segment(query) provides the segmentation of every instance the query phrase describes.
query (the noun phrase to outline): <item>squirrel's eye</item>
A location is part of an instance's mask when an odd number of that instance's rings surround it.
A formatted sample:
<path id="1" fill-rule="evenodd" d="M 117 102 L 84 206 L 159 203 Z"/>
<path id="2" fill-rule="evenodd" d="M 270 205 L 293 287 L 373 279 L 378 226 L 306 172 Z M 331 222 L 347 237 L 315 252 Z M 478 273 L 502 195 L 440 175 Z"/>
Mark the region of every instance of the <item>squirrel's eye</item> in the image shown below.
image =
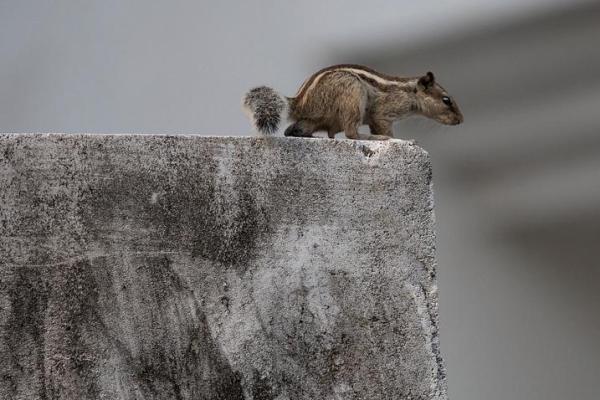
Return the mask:
<path id="1" fill-rule="evenodd" d="M 450 106 L 452 104 L 452 100 L 449 97 L 445 96 L 443 97 L 442 98 L 443 103 L 447 105 L 448 106 Z"/>

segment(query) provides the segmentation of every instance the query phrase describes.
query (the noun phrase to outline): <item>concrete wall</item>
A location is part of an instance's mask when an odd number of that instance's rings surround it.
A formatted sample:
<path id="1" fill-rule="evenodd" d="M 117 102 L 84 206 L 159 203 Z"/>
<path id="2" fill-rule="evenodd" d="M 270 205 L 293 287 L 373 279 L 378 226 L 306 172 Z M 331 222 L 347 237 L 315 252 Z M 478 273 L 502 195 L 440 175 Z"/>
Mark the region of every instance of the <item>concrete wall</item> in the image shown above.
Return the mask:
<path id="1" fill-rule="evenodd" d="M 0 362 L 0 399 L 384 399 L 446 399 L 445 372 L 439 351 L 430 160 L 424 150 L 403 141 L 385 143 L 275 138 L 206 138 L 180 136 L 54 135 L 0 135 Z"/>

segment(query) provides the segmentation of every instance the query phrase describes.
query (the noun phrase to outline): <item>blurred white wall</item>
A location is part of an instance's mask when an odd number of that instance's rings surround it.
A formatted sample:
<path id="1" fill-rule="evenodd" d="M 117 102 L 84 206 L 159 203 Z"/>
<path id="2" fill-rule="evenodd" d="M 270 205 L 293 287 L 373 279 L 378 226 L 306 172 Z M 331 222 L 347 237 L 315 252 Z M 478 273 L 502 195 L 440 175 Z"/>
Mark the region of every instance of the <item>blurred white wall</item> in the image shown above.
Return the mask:
<path id="1" fill-rule="evenodd" d="M 390 40 L 390 32 L 403 43 L 417 43 L 420 37 L 430 37 L 436 32 L 445 32 L 463 24 L 517 14 L 534 12 L 535 8 L 556 4 L 559 0 L 499 0 L 478 5 L 468 0 L 431 1 L 427 2 L 375 0 L 368 2 L 353 0 L 285 2 L 279 1 L 206 1 L 104 0 L 100 1 L 44 0 L 0 0 L 0 128 L 5 131 L 188 132 L 219 134 L 245 134 L 249 132 L 248 122 L 239 111 L 240 95 L 251 85 L 269 83 L 291 96 L 308 74 L 321 67 L 333 51 L 343 46 L 369 44 L 375 39 Z"/>
<path id="2" fill-rule="evenodd" d="M 252 85 L 270 84 L 290 96 L 310 73 L 327 64 L 341 62 L 365 63 L 388 73 L 414 75 L 431 69 L 458 100 L 465 114 L 465 125 L 445 128 L 425 120 L 406 121 L 397 125 L 397 137 L 413 138 L 432 153 L 438 226 L 442 348 L 448 365 L 449 389 L 451 399 L 598 399 L 600 344 L 600 283 L 600 161 L 600 55 L 597 44 L 600 33 L 600 7 L 598 2 L 545 0 L 445 1 L 246 1 L 60 1 L 0 0 L 0 132 L 152 132 L 247 135 L 251 128 L 240 110 L 240 95 Z"/>

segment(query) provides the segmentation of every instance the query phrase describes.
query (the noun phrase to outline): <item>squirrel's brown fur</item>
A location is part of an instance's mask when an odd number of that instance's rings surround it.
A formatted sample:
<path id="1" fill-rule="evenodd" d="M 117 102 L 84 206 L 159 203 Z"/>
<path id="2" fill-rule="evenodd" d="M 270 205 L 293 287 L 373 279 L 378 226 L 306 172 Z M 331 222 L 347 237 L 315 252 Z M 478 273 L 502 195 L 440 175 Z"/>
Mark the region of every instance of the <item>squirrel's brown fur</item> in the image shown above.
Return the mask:
<path id="1" fill-rule="evenodd" d="M 422 115 L 448 125 L 455 125 L 463 122 L 463 116 L 457 105 L 442 87 L 436 83 L 434 76 L 430 71 L 422 77 L 404 78 L 385 75 L 363 66 L 346 64 L 333 66 L 320 70 L 307 79 L 294 98 L 286 98 L 288 118 L 294 122 L 284 131 L 286 136 L 312 137 L 315 131 L 326 131 L 331 139 L 340 131 L 344 131 L 348 139 L 359 139 L 358 127 L 363 124 L 369 125 L 371 133 L 367 138 L 381 140 L 393 137 L 392 126 L 393 121 L 413 115 Z M 274 107 L 275 99 L 283 98 L 272 89 L 265 87 L 252 89 L 245 97 L 244 104 L 253 118 L 258 129 L 266 133 L 273 131 L 279 121 L 280 113 L 284 113 L 284 107 Z"/>

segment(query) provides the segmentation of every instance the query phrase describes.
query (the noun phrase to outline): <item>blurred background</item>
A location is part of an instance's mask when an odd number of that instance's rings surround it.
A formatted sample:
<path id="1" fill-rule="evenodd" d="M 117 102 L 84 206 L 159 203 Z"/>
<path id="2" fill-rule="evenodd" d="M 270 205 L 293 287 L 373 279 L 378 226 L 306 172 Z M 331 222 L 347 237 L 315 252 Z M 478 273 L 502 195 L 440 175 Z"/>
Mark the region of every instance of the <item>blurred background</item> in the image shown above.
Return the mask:
<path id="1" fill-rule="evenodd" d="M 431 153 L 436 199 L 442 349 L 447 365 L 450 398 L 455 400 L 560 399 L 600 399 L 600 2 L 572 0 L 412 1 L 211 1 L 52 1 L 0 0 L 0 132 L 192 133 L 202 135 L 250 135 L 250 125 L 240 110 L 240 96 L 252 85 L 269 84 L 291 97 L 308 74 L 333 63 L 362 63 L 389 74 L 416 76 L 431 69 L 463 108 L 465 124 L 447 128 L 423 119 L 405 120 L 394 127 L 397 138 L 414 139 Z"/>

